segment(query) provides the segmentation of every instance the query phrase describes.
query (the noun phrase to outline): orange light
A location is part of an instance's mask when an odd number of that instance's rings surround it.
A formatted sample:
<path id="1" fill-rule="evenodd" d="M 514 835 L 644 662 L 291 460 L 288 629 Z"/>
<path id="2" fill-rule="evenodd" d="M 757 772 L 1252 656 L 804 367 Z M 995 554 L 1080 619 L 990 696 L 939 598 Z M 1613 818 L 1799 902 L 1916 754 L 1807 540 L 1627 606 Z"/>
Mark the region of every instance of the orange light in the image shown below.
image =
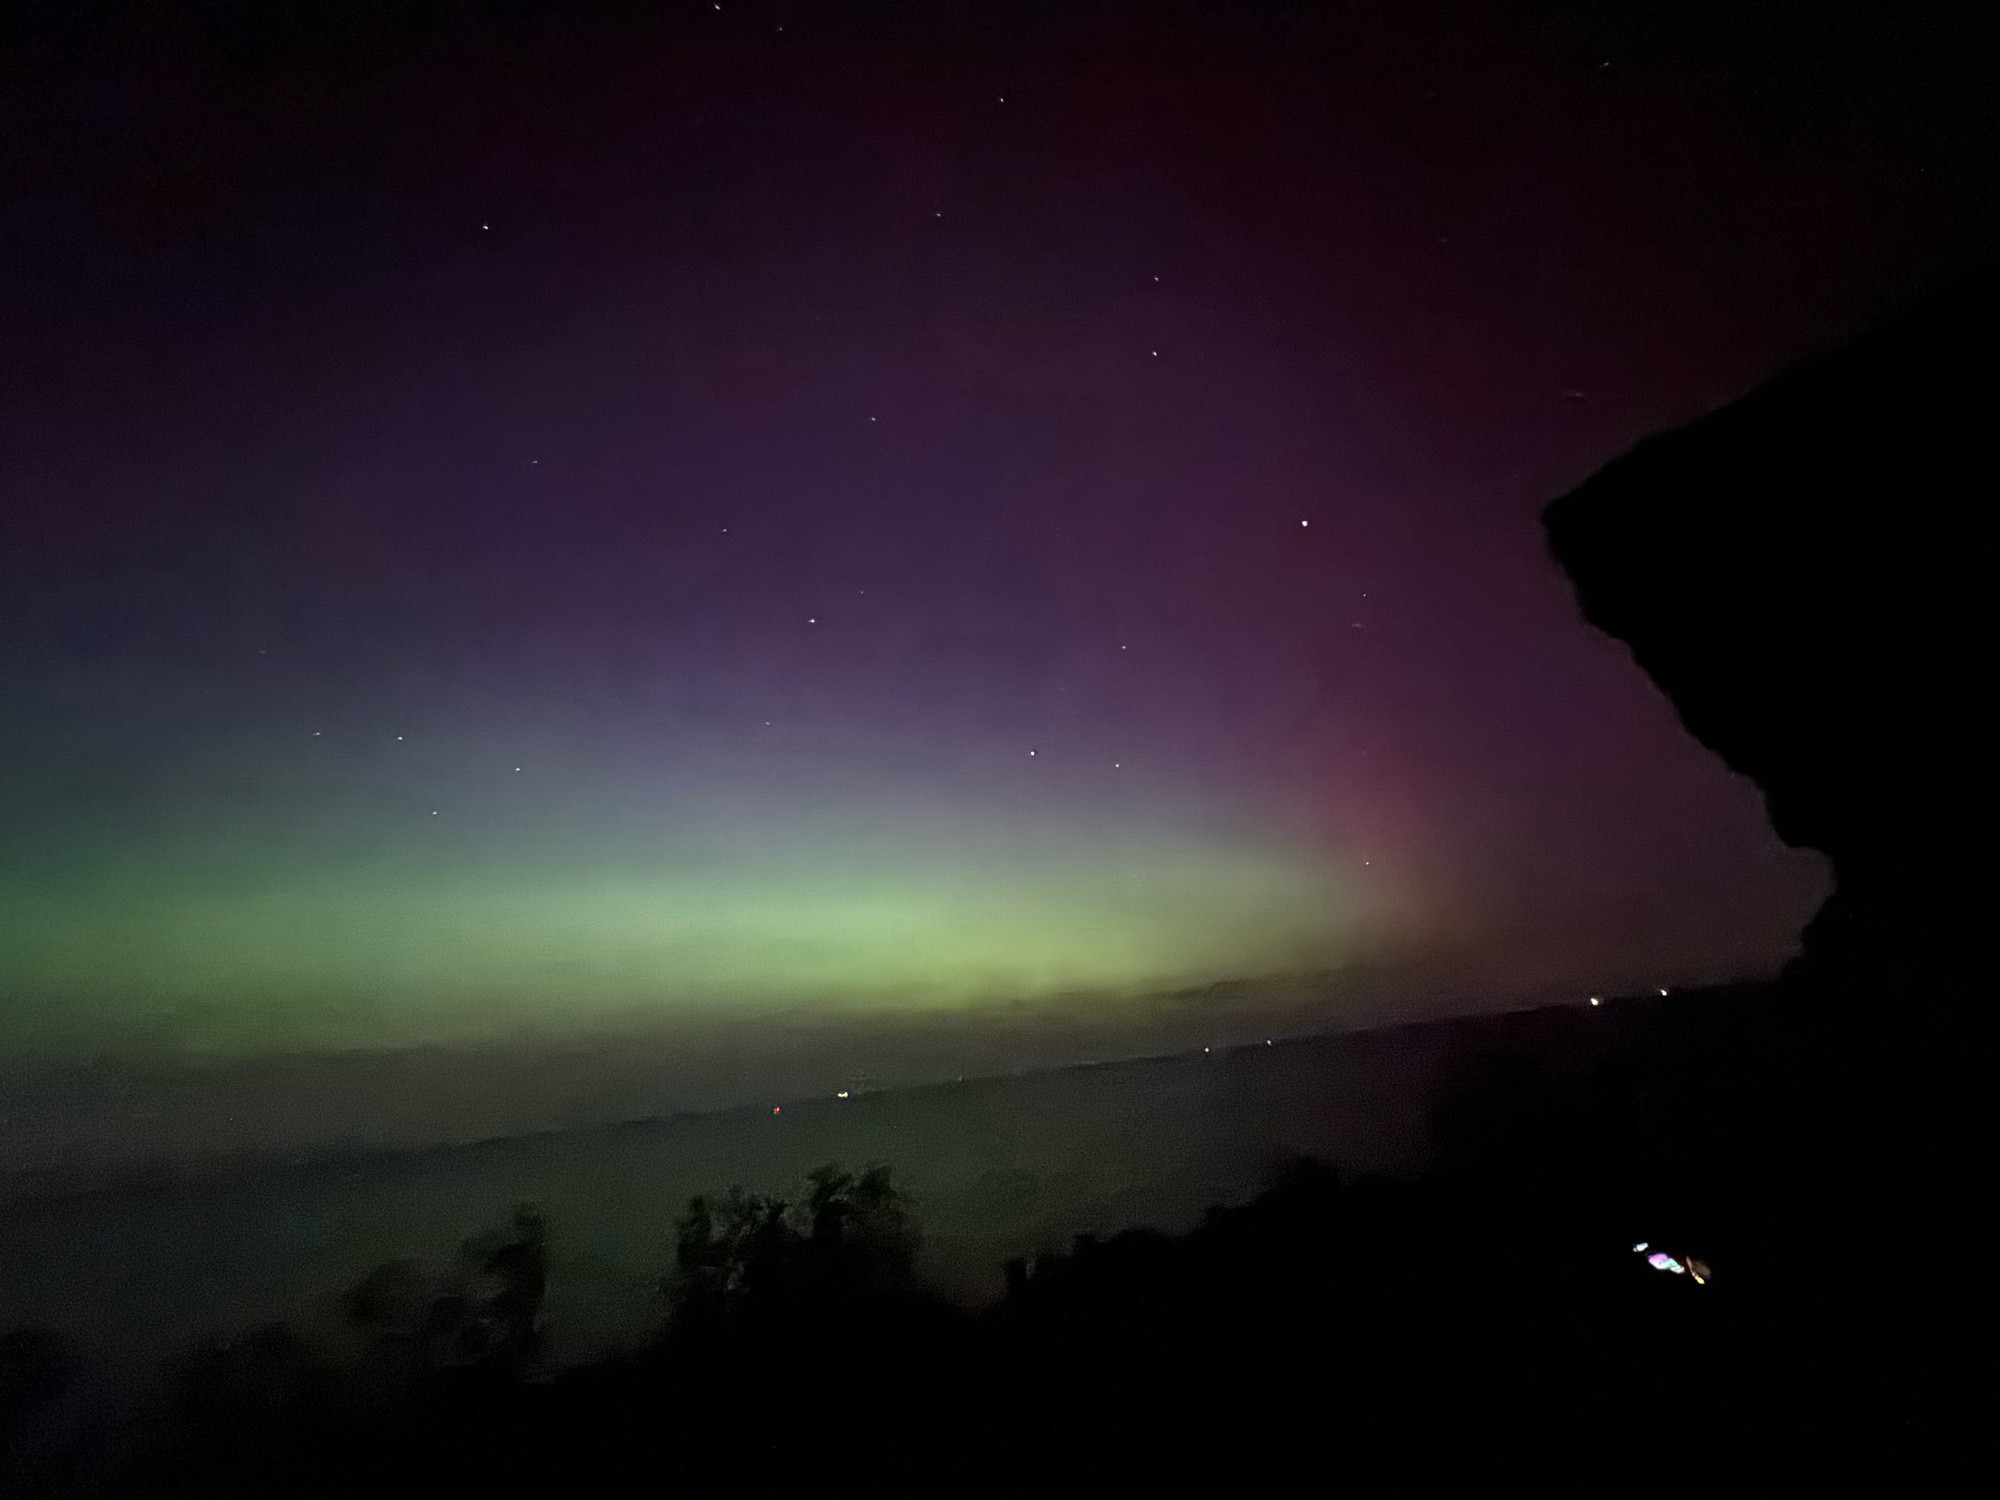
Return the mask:
<path id="1" fill-rule="evenodd" d="M 774 1106 L 772 1112 L 775 1115 L 781 1113 L 781 1106 Z"/>

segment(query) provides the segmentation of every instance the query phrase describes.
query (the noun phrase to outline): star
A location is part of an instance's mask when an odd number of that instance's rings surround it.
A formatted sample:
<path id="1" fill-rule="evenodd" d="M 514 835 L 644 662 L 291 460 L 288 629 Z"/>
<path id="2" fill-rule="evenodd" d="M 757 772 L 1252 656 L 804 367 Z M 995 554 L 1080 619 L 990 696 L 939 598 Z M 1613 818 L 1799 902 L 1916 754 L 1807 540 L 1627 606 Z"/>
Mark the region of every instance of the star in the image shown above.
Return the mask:
<path id="1" fill-rule="evenodd" d="M 1309 520 L 1302 519 L 1299 524 L 1303 528 L 1309 527 Z"/>
<path id="2" fill-rule="evenodd" d="M 814 625 L 817 623 L 816 617 L 812 618 L 809 618 L 808 623 Z"/>
<path id="3" fill-rule="evenodd" d="M 1035 757 L 1037 753 L 1035 750 L 1031 749 L 1028 754 L 1031 758 Z"/>

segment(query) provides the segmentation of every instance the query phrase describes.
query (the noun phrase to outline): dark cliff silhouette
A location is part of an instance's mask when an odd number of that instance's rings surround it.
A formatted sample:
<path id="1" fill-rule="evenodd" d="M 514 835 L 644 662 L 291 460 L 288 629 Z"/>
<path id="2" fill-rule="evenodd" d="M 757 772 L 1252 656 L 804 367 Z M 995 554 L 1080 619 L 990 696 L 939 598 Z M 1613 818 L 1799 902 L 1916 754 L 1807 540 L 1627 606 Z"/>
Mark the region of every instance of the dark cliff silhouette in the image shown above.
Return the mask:
<path id="1" fill-rule="evenodd" d="M 1806 964 L 1827 977 L 1863 980 L 1962 962 L 1968 946 L 1983 947 L 1994 833 L 1990 727 L 1994 676 L 1992 515 L 2000 464 L 1992 427 L 1999 390 L 2000 280 L 1966 282 L 1834 352 L 1805 361 L 1702 420 L 1644 441 L 1546 510 L 1546 531 L 1591 623 L 1620 640 L 1673 701 L 1689 731 L 1763 789 L 1774 828 L 1786 842 L 1828 854 L 1837 889 L 1807 934 Z M 1976 1010 L 1962 999 L 1913 1007 L 1933 1016 Z"/>
<path id="2" fill-rule="evenodd" d="M 1837 1242 L 1844 1318 L 1871 1324 L 1872 1358 L 1897 1360 L 1921 1386 L 1927 1412 L 1957 1412 L 1966 1441 L 1991 1409 L 1993 1308 L 1983 1261 L 1994 1167 L 1992 869 L 1996 851 L 1990 724 L 1995 681 L 1993 504 L 2000 479 L 1994 420 L 2000 389 L 2000 276 L 1962 280 L 1837 351 L 1809 359 L 1689 426 L 1648 439 L 1546 510 L 1547 535 L 1593 625 L 1620 639 L 1672 700 L 1689 731 L 1762 788 L 1778 835 L 1829 857 L 1836 885 L 1778 986 L 1729 1015 L 1677 1018 L 1706 1033 L 1700 1061 L 1672 1079 L 1687 1114 L 1708 1113 L 1720 1123 L 1695 1170 L 1774 1259 L 1783 1243 Z M 1799 1317 L 1822 1278 L 1803 1271 L 1789 1278 Z"/>

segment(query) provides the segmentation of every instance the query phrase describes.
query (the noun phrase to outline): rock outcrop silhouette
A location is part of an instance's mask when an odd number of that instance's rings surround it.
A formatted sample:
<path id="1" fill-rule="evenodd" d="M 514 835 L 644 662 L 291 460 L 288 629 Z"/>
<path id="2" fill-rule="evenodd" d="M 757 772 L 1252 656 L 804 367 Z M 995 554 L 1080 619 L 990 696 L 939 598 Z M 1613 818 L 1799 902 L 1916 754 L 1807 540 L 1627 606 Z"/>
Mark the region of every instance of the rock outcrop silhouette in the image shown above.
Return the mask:
<path id="1" fill-rule="evenodd" d="M 1688 730 L 1763 789 L 1774 828 L 1787 843 L 1827 853 L 1837 888 L 1807 932 L 1800 969 L 1863 983 L 1959 971 L 1984 938 L 1994 834 L 1990 724 L 1994 677 L 1992 515 L 2000 468 L 1993 421 L 2000 410 L 2000 277 L 1963 282 L 1837 351 L 1806 360 L 1691 425 L 1647 439 L 1545 511 L 1546 533 L 1592 624 L 1622 641 L 1675 704 Z M 1964 1009 L 1976 1001 L 1963 994 L 1929 1002 Z"/>
<path id="2" fill-rule="evenodd" d="M 1546 534 L 1592 625 L 1621 640 L 1673 702 L 1689 731 L 1762 788 L 1778 835 L 1829 856 L 1836 884 L 1783 977 L 1754 1003 L 1692 1023 L 1702 1036 L 1673 1082 L 1678 1113 L 1720 1121 L 1699 1177 L 1739 1207 L 1743 1243 L 1759 1245 L 1783 1336 L 1802 1347 L 1837 1325 L 1846 1365 L 1908 1375 L 1907 1422 L 1938 1420 L 1938 1436 L 1988 1430 L 1994 1405 L 1985 1213 L 1994 1167 L 1992 925 L 1993 502 L 2000 480 L 1995 363 L 2000 346 L 2000 276 L 1962 281 L 1837 351 L 1810 358 L 1707 417 L 1644 441 L 1545 511 Z"/>

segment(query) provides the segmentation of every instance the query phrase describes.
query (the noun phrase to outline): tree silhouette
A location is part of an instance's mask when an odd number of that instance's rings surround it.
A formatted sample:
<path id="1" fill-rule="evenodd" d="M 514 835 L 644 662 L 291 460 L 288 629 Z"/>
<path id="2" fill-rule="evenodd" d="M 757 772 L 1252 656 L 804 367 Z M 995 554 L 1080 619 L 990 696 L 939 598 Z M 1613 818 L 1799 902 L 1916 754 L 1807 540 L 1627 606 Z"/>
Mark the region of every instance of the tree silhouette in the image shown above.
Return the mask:
<path id="1" fill-rule="evenodd" d="M 547 1280 L 547 1226 L 543 1214 L 530 1204 L 516 1208 L 509 1232 L 488 1234 L 466 1242 L 462 1252 L 472 1271 L 472 1319 L 482 1354 L 518 1370 L 539 1357 L 542 1341 L 541 1313 Z"/>
<path id="2" fill-rule="evenodd" d="M 803 1192 L 795 1197 L 753 1194 L 736 1187 L 720 1198 L 695 1196 L 675 1227 L 675 1269 L 661 1285 L 672 1327 L 687 1333 L 762 1313 L 774 1317 L 781 1306 L 793 1316 L 819 1316 L 856 1301 L 909 1295 L 920 1236 L 907 1197 L 894 1185 L 889 1167 L 876 1165 L 856 1174 L 835 1163 L 811 1171 Z"/>
<path id="3" fill-rule="evenodd" d="M 465 1239 L 452 1270 L 441 1276 L 428 1272 L 419 1260 L 401 1259 L 380 1264 L 343 1294 L 340 1304 L 348 1320 L 383 1363 L 409 1374 L 468 1364 L 492 1363 L 520 1373 L 539 1358 L 543 1343 L 542 1310 L 546 1290 L 548 1229 L 544 1215 L 531 1204 L 517 1207 L 509 1224 Z"/>

